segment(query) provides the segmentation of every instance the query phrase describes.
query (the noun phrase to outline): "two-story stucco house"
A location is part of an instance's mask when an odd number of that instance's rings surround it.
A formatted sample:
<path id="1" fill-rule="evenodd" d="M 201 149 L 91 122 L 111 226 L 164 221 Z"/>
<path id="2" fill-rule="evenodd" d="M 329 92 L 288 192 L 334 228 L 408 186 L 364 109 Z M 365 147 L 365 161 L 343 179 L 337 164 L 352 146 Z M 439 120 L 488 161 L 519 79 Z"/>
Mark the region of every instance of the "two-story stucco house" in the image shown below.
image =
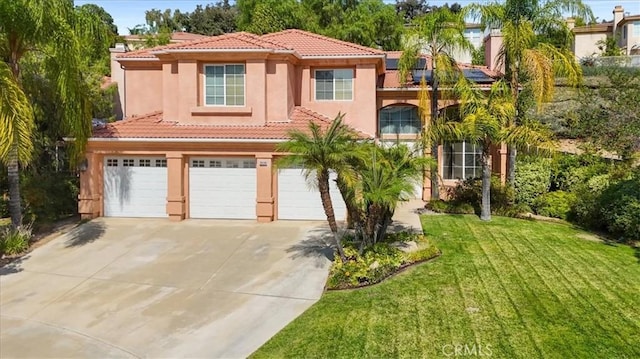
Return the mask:
<path id="1" fill-rule="evenodd" d="M 290 129 L 306 130 L 310 121 L 326 127 L 339 112 L 346 114 L 345 121 L 366 137 L 387 140 L 415 141 L 422 127 L 418 114 L 418 86 L 415 80 L 399 81 L 397 71 L 398 52 L 389 53 L 298 30 L 288 30 L 261 36 L 241 32 L 119 54 L 114 60 L 123 71 L 118 81 L 125 119 L 95 129 L 86 149 L 87 169 L 81 173 L 79 211 L 85 219 L 100 216 L 167 217 L 173 220 L 192 218 L 256 219 L 261 222 L 283 219 L 323 219 L 324 215 L 318 194 L 311 189 L 298 169 L 275 169 L 274 160 L 281 154 L 275 151 L 276 144 L 286 140 Z M 471 144 L 458 143 L 442 146 L 439 171 L 446 185 L 451 185 L 461 178 L 479 175 L 478 149 Z M 481 81 L 479 86 L 487 86 L 497 75 L 486 68 L 467 66 L 465 73 Z M 507 152 L 502 148 L 494 150 L 493 171 L 505 173 Z M 420 198 L 429 199 L 431 183 L 426 178 L 417 191 Z M 334 189 L 333 195 L 338 216 L 344 218 L 345 210 L 338 191 Z M 442 101 L 441 107 L 451 105 L 451 101 Z"/>

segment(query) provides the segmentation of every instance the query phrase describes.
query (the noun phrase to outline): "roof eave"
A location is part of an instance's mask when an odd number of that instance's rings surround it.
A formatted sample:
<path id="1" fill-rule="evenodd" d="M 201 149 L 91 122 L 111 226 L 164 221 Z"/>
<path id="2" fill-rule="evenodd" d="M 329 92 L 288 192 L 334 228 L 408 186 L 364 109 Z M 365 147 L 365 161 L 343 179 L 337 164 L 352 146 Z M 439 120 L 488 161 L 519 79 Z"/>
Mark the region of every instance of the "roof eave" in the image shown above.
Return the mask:
<path id="1" fill-rule="evenodd" d="M 287 139 L 254 139 L 232 138 L 185 138 L 147 137 L 127 137 L 111 138 L 93 137 L 88 139 L 89 142 L 188 142 L 211 143 L 249 142 L 252 143 L 276 143 L 285 142 Z"/>

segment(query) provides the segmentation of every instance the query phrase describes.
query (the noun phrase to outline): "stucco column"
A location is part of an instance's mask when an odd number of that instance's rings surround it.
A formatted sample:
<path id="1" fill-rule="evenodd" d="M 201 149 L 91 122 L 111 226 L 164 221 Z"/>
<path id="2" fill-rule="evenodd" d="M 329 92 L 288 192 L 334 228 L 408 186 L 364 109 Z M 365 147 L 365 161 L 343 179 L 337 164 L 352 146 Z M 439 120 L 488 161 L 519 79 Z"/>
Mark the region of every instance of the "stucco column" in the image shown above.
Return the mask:
<path id="1" fill-rule="evenodd" d="M 86 169 L 80 171 L 80 191 L 78 197 L 78 211 L 82 219 L 92 219 L 100 216 L 101 212 L 101 190 L 102 164 L 101 162 L 102 156 L 90 152 L 85 155 L 86 161 Z"/>
<path id="2" fill-rule="evenodd" d="M 503 185 L 505 185 L 507 180 L 507 174 L 508 150 L 507 145 L 503 143 L 502 145 L 501 143 L 498 149 L 497 154 L 499 158 L 499 167 L 496 169 L 499 169 L 500 177 L 502 186 Z"/>
<path id="3" fill-rule="evenodd" d="M 167 199 L 166 210 L 170 220 L 173 221 L 182 221 L 185 217 L 184 174 L 183 176 L 184 164 L 184 157 L 182 153 L 178 152 L 170 152 L 166 154 L 167 162 L 168 181 L 167 186 Z"/>
<path id="4" fill-rule="evenodd" d="M 256 213 L 258 222 L 270 222 L 274 220 L 275 199 L 274 196 L 274 184 L 273 159 L 271 154 L 265 153 L 257 153 L 256 157 L 257 195 Z"/>
<path id="5" fill-rule="evenodd" d="M 431 190 L 432 186 L 431 175 L 431 170 L 427 168 L 424 172 L 423 175 L 423 191 L 422 198 L 425 202 L 431 200 Z M 431 157 L 431 146 L 426 146 L 423 150 L 425 158 L 426 157 Z"/>

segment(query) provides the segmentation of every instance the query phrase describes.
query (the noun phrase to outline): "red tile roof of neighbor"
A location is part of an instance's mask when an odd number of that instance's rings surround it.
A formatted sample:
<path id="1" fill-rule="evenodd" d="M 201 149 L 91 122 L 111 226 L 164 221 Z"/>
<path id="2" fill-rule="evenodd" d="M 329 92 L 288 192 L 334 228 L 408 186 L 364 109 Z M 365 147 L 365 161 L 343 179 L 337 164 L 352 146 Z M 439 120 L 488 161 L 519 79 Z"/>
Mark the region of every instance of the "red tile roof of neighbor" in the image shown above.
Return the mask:
<path id="1" fill-rule="evenodd" d="M 278 122 L 269 122 L 263 125 L 214 125 L 182 124 L 176 121 L 165 120 L 161 111 L 140 116 L 136 116 L 104 125 L 94 129 L 92 138 L 131 139 L 151 138 L 162 139 L 226 139 L 249 140 L 285 140 L 289 138 L 288 133 L 292 130 L 307 131 L 309 122 L 313 122 L 324 128 L 329 126 L 332 120 L 311 110 L 299 106 L 294 108 L 288 121 Z M 359 132 L 360 137 L 367 138 L 372 137 Z"/>
<path id="2" fill-rule="evenodd" d="M 384 56 L 383 51 L 300 30 L 293 29 L 260 36 L 244 32 L 231 33 L 218 36 L 208 37 L 192 41 L 184 42 L 129 52 L 117 57 L 120 58 L 153 58 L 155 52 L 182 50 L 259 50 L 288 51 L 294 52 L 301 57 L 324 57 L 347 56 L 351 57 L 366 56 Z"/>

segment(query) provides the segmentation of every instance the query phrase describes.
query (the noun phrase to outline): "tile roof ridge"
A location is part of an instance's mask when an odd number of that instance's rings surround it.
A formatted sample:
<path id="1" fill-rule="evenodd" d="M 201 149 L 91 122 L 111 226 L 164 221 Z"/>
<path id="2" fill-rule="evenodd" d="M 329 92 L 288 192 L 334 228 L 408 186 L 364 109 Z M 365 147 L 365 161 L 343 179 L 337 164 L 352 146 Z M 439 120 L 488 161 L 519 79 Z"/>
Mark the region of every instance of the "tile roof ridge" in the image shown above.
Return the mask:
<path id="1" fill-rule="evenodd" d="M 161 116 L 163 113 L 162 109 L 161 110 L 155 111 L 148 113 L 140 115 L 134 115 L 130 117 L 127 117 L 121 120 L 108 123 L 113 125 L 118 124 L 122 124 L 139 121 L 139 120 L 152 119 L 155 117 L 160 117 L 159 119 L 159 120 L 163 120 Z"/>
<path id="2" fill-rule="evenodd" d="M 245 36 L 255 41 L 251 42 L 255 45 L 262 46 L 264 47 L 264 43 L 277 46 L 277 47 L 290 50 L 294 50 L 289 46 L 271 39 L 266 39 L 262 36 L 258 35 L 248 32 L 242 31 L 243 32 L 238 32 L 235 34 L 240 34 L 241 36 Z"/>
<path id="3" fill-rule="evenodd" d="M 330 118 L 324 115 L 310 109 L 303 106 L 294 106 L 294 111 L 298 110 L 300 112 L 309 116 L 312 116 L 313 118 L 327 123 L 329 124 L 333 121 Z"/>
<path id="4" fill-rule="evenodd" d="M 383 50 L 376 49 L 369 47 L 353 43 L 323 35 L 311 32 L 298 29 L 288 29 L 273 33 L 262 35 L 262 37 L 266 37 L 268 38 L 279 34 L 294 33 L 306 36 L 328 41 L 357 49 L 359 50 L 366 51 L 377 54 L 384 54 Z"/>

